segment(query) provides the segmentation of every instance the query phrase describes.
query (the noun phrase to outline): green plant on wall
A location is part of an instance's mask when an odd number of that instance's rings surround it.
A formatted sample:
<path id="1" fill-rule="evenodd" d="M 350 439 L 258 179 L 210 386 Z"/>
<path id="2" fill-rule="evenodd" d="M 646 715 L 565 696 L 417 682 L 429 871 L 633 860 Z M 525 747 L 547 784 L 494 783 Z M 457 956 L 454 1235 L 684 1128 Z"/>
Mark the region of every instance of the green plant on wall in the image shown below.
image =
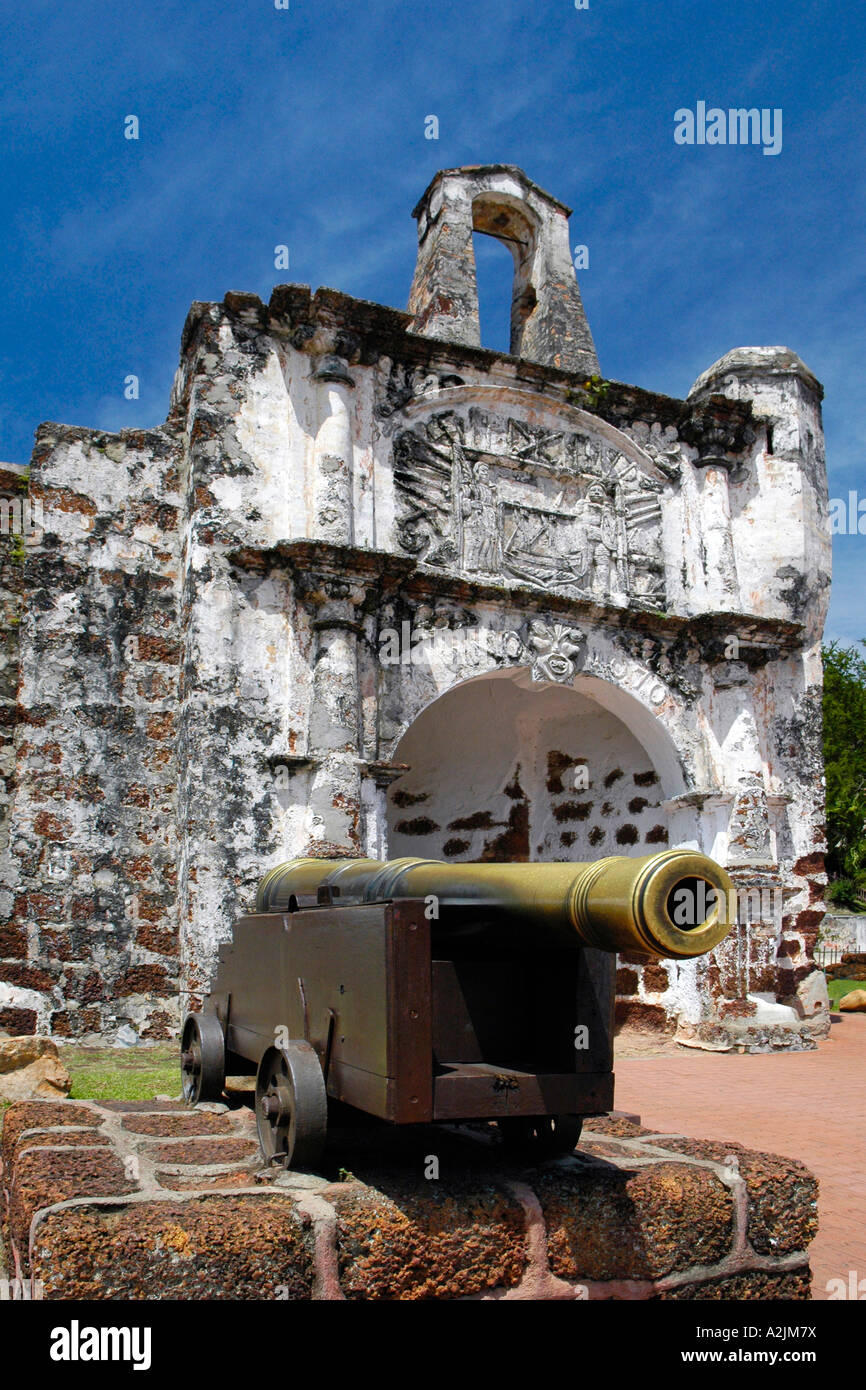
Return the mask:
<path id="1" fill-rule="evenodd" d="M 610 381 L 602 378 L 597 373 L 586 379 L 578 390 L 569 393 L 568 398 L 570 402 L 578 407 L 595 411 L 605 398 L 611 385 Z"/>

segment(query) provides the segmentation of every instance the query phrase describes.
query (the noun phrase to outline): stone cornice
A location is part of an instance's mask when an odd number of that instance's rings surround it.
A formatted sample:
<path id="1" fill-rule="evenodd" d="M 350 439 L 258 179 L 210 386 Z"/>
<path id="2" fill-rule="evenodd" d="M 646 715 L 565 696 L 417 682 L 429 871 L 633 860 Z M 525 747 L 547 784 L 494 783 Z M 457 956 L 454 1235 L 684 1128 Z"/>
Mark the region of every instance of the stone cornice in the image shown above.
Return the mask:
<path id="1" fill-rule="evenodd" d="M 689 616 L 602 604 L 590 599 L 572 598 L 527 587 L 476 583 L 417 564 L 413 560 L 382 551 L 338 546 L 301 538 L 264 548 L 250 546 L 231 549 L 226 557 L 235 567 L 262 573 L 278 567 L 308 581 L 318 576 L 371 585 L 414 599 L 445 598 L 461 604 L 492 603 L 508 608 L 521 607 L 532 613 L 566 615 L 570 621 L 600 627 L 638 631 L 668 643 L 682 639 L 695 641 L 708 661 L 724 659 L 719 655 L 726 639 L 735 635 L 762 662 L 799 649 L 804 643 L 805 626 L 799 622 L 728 612 L 711 612 Z"/>

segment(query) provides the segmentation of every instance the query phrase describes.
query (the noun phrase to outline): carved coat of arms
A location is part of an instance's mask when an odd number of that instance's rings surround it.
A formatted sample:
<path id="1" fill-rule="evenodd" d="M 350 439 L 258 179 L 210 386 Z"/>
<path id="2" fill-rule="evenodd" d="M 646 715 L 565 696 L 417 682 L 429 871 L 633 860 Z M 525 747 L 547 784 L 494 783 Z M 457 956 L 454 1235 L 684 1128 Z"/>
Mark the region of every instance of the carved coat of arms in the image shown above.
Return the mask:
<path id="1" fill-rule="evenodd" d="M 651 607 L 665 606 L 660 495 L 666 485 L 600 435 L 555 432 L 472 407 L 466 416 L 446 410 L 396 435 L 394 442 L 394 475 L 399 504 L 396 537 L 401 548 L 429 565 L 476 577 L 532 586 L 562 594 Z"/>

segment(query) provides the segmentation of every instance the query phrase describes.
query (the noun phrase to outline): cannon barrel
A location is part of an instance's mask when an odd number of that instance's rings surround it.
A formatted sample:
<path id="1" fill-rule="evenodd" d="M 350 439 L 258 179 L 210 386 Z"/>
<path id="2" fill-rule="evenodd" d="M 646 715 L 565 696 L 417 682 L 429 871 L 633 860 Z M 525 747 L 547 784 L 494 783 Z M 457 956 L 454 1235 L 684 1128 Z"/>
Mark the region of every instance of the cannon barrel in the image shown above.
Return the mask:
<path id="1" fill-rule="evenodd" d="M 410 857 L 391 861 L 298 859 L 277 866 L 262 879 L 257 898 L 258 912 L 288 911 L 326 889 L 342 903 L 365 903 L 404 898 L 433 899 L 429 913 L 435 940 L 467 937 L 531 947 L 539 943 L 548 948 L 593 947 L 606 951 L 635 950 L 660 958 L 687 959 L 711 951 L 728 933 L 736 915 L 729 910 L 736 897 L 729 875 L 709 857 L 690 851 L 673 849 L 642 858 L 611 856 L 587 863 L 453 863 Z"/>

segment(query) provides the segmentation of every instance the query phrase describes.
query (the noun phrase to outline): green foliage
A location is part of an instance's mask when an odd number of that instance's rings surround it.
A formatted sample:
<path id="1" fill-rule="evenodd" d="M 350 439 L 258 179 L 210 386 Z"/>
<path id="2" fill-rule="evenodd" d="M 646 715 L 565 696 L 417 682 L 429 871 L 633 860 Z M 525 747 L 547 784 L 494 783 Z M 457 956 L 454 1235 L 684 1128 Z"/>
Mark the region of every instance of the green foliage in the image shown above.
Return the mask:
<path id="1" fill-rule="evenodd" d="M 863 907 L 866 903 L 857 900 L 856 894 L 866 895 L 866 658 L 854 647 L 843 647 L 834 642 L 824 649 L 824 691 L 823 706 L 828 848 L 827 867 L 830 878 L 836 881 L 832 900 Z"/>
<path id="2" fill-rule="evenodd" d="M 579 392 L 569 393 L 569 400 L 574 404 L 592 411 L 596 409 L 603 400 L 611 385 L 610 381 L 603 379 L 596 373 L 584 380 Z"/>
<path id="3" fill-rule="evenodd" d="M 856 912 L 866 910 L 866 904 L 863 900 L 864 888 L 864 876 L 858 878 L 844 877 L 829 883 L 827 891 L 827 899 L 833 906 Z"/>

